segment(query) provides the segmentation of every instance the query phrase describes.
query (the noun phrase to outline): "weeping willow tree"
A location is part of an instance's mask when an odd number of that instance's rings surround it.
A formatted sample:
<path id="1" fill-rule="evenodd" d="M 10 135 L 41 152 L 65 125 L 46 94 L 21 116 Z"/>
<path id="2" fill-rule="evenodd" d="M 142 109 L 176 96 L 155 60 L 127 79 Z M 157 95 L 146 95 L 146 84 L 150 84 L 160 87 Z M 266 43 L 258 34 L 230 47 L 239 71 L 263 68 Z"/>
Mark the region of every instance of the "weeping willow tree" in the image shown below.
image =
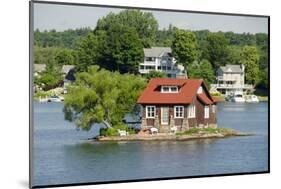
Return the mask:
<path id="1" fill-rule="evenodd" d="M 101 69 L 97 66 L 92 66 L 87 70 L 89 71 L 76 74 L 76 82 L 68 88 L 68 93 L 65 97 L 64 110 L 65 119 L 71 122 L 75 122 L 76 126 L 84 130 L 89 130 L 94 123 L 103 123 L 106 127 L 110 128 L 121 123 L 126 113 L 131 113 L 134 109 L 137 100 L 146 83 L 145 79 L 141 78 L 141 77 L 129 74 L 121 74 L 118 72 L 111 72 L 104 69 Z"/>

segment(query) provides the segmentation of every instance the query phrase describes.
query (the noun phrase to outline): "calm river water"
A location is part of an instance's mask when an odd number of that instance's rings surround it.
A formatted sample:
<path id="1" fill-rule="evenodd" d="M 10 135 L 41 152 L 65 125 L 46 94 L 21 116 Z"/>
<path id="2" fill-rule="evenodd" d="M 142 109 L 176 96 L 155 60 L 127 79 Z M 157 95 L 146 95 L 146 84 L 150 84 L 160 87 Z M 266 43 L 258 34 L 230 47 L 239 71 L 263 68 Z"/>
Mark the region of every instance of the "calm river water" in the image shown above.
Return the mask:
<path id="1" fill-rule="evenodd" d="M 239 131 L 254 132 L 256 136 L 238 137 L 234 137 L 223 139 L 210 139 L 187 141 L 169 142 L 165 141 L 161 142 L 113 142 L 103 143 L 87 141 L 86 139 L 92 137 L 98 133 L 98 127 L 94 128 L 89 132 L 81 131 L 77 131 L 74 124 L 65 121 L 62 111 L 63 103 L 34 103 L 34 145 L 33 152 L 34 164 L 33 185 L 44 185 L 78 183 L 121 180 L 167 177 L 221 174 L 247 172 L 267 171 L 268 167 L 268 103 L 248 104 L 222 103 L 218 105 L 218 121 L 219 127 L 225 127 L 232 128 Z"/>

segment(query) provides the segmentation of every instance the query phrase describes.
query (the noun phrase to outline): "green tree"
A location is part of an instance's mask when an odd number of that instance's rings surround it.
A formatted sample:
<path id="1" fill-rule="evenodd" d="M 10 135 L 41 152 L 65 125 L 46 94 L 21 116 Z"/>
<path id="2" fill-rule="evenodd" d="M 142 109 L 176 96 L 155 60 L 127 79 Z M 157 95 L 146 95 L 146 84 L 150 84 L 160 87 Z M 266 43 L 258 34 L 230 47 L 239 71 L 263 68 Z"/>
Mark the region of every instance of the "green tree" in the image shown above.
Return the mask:
<path id="1" fill-rule="evenodd" d="M 114 24 L 118 23 L 118 24 L 133 28 L 135 29 L 144 47 L 151 47 L 152 44 L 154 44 L 156 37 L 156 33 L 158 29 L 158 23 L 156 19 L 154 17 L 152 13 L 148 12 L 143 12 L 139 10 L 124 10 L 119 13 L 115 14 L 116 13 L 110 13 L 106 16 L 98 20 L 97 25 L 95 31 L 102 30 L 106 31 Z"/>
<path id="2" fill-rule="evenodd" d="M 99 51 L 98 42 L 97 35 L 96 37 L 93 33 L 89 33 L 86 37 L 81 38 L 77 45 L 77 49 L 78 63 L 75 68 L 79 71 L 86 71 L 89 65 L 95 65 L 97 62 L 99 54 L 98 51 Z"/>
<path id="3" fill-rule="evenodd" d="M 155 46 L 166 47 L 170 47 L 172 46 L 172 42 L 174 38 L 175 34 L 178 29 L 174 26 L 173 26 L 170 24 L 167 30 L 165 27 L 163 30 L 158 30 L 157 32 Z"/>
<path id="4" fill-rule="evenodd" d="M 195 63 L 191 66 L 189 68 L 189 77 L 192 78 L 200 79 L 204 79 L 204 80 L 209 87 L 210 85 L 210 84 L 214 82 L 215 78 L 214 72 L 212 66 L 208 60 L 203 60 L 199 63 Z"/>
<path id="5" fill-rule="evenodd" d="M 268 89 L 268 68 L 266 68 L 266 69 L 262 71 L 260 69 L 259 76 L 259 82 L 256 87 L 259 88 L 263 88 Z"/>
<path id="6" fill-rule="evenodd" d="M 245 78 L 247 83 L 256 85 L 259 79 L 259 68 L 258 64 L 259 58 L 258 52 L 256 47 L 252 46 L 245 46 L 242 51 L 241 56 L 241 63 L 245 65 Z"/>
<path id="7" fill-rule="evenodd" d="M 206 45 L 203 49 L 202 56 L 203 59 L 207 59 L 212 65 L 215 70 L 216 70 L 221 66 L 226 64 L 227 59 L 229 55 L 229 49 L 227 48 L 228 44 L 228 40 L 220 33 L 210 33 L 207 37 L 206 41 Z"/>
<path id="8" fill-rule="evenodd" d="M 34 45 L 41 47 L 53 47 L 68 48 L 73 49 L 76 47 L 76 43 L 80 37 L 84 37 L 85 36 L 92 31 L 90 28 L 86 27 L 87 28 L 83 28 L 75 29 L 76 30 L 71 29 L 59 32 L 54 30 L 46 31 L 41 32 L 38 28 L 34 32 Z"/>
<path id="9" fill-rule="evenodd" d="M 238 46 L 231 45 L 227 46 L 228 52 L 228 54 L 226 62 L 229 64 L 240 64 L 241 62 L 240 57 L 241 59 L 240 54 L 241 56 L 242 47 Z"/>
<path id="10" fill-rule="evenodd" d="M 62 74 L 61 70 L 62 66 L 57 64 L 56 63 L 54 60 L 53 62 L 49 62 L 46 66 L 46 70 L 37 77 L 35 79 L 34 83 L 39 86 L 45 91 L 55 88 L 61 85 L 63 80 Z"/>
<path id="11" fill-rule="evenodd" d="M 149 80 L 153 78 L 163 78 L 167 77 L 167 74 L 159 71 L 153 70 L 151 71 L 147 74 L 144 76 L 148 79 L 146 80 Z"/>
<path id="12" fill-rule="evenodd" d="M 55 59 L 58 65 L 71 65 L 75 64 L 75 58 L 73 50 L 66 49 L 62 49 L 64 50 L 59 51 L 56 56 Z"/>
<path id="13" fill-rule="evenodd" d="M 132 112 L 136 103 L 136 101 L 146 84 L 145 79 L 138 76 L 127 74 L 121 74 L 118 72 L 111 72 L 104 69 L 101 69 L 97 66 L 91 66 L 87 72 L 78 73 L 74 84 L 69 86 L 68 93 L 65 97 L 64 108 L 65 119 L 72 122 L 75 122 L 76 126 L 84 130 L 89 130 L 94 123 L 102 123 L 109 128 L 119 125 L 126 114 Z"/>
<path id="14" fill-rule="evenodd" d="M 113 71 L 117 70 L 122 73 L 137 73 L 139 64 L 144 59 L 143 47 L 140 39 L 135 29 L 124 25 L 116 24 L 116 23 L 111 25 L 106 32 L 100 32 L 99 36 L 99 49 L 101 49 L 99 58 L 98 63 L 101 67 L 106 68 Z"/>
<path id="15" fill-rule="evenodd" d="M 172 46 L 172 53 L 175 58 L 179 64 L 181 64 L 185 67 L 186 71 L 189 64 L 190 66 L 196 58 L 197 54 L 197 42 L 195 34 L 191 32 L 183 30 L 177 30 L 175 34 L 174 41 L 173 39 Z"/>

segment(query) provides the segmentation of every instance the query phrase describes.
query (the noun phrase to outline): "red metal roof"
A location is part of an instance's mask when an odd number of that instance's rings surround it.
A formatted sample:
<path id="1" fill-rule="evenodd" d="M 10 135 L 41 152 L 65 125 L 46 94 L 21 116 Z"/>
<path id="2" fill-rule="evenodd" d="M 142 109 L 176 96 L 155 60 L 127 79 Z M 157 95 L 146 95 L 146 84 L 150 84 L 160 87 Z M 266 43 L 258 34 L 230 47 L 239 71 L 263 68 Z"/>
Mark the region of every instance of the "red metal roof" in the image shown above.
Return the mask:
<path id="1" fill-rule="evenodd" d="M 137 103 L 142 104 L 190 104 L 195 96 L 196 96 L 198 88 L 203 84 L 204 85 L 205 85 L 202 79 L 185 79 L 163 78 L 154 78 L 149 81 L 149 82 L 147 86 L 140 97 L 138 99 Z M 164 85 L 175 85 L 180 87 L 178 93 L 161 93 L 160 90 L 159 86 L 163 86 Z M 207 97 L 203 97 L 206 102 L 208 98 L 212 104 L 213 103 L 211 99 L 210 99 L 205 95 Z"/>
<path id="2" fill-rule="evenodd" d="M 213 102 L 210 98 L 209 99 L 205 93 L 202 93 L 197 95 L 200 100 L 205 104 L 207 105 L 212 104 L 213 104 Z"/>

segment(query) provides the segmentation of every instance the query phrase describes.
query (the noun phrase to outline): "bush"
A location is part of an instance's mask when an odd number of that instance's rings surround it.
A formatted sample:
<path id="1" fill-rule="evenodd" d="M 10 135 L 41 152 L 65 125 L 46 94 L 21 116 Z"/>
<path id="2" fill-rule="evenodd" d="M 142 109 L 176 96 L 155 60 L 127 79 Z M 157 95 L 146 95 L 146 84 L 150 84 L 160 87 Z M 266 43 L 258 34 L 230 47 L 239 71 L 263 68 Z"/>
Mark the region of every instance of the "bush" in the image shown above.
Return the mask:
<path id="1" fill-rule="evenodd" d="M 207 127 L 209 128 L 191 128 L 188 130 L 182 133 L 177 133 L 178 135 L 182 135 L 184 134 L 189 135 L 202 133 L 204 134 L 208 134 L 223 133 L 223 134 L 232 133 L 233 131 L 233 130 L 226 128 L 213 128 Z"/>
<path id="2" fill-rule="evenodd" d="M 100 131 L 100 135 L 103 136 L 119 136 L 118 129 L 120 130 L 124 130 L 128 132 L 130 134 L 136 134 L 136 130 L 133 128 L 131 128 L 126 125 L 122 123 L 118 123 L 120 124 L 116 124 L 114 127 L 110 128 L 101 128 Z"/>
<path id="3" fill-rule="evenodd" d="M 103 136 L 118 136 L 119 135 L 117 129 L 113 128 L 101 128 L 100 131 L 100 135 Z"/>
<path id="4" fill-rule="evenodd" d="M 213 96 L 220 97 L 221 95 L 221 93 L 219 92 L 212 92 L 211 95 Z"/>
<path id="5" fill-rule="evenodd" d="M 45 98 L 53 94 L 51 93 L 53 92 L 47 91 L 39 91 L 35 93 L 34 94 L 34 99 Z"/>

